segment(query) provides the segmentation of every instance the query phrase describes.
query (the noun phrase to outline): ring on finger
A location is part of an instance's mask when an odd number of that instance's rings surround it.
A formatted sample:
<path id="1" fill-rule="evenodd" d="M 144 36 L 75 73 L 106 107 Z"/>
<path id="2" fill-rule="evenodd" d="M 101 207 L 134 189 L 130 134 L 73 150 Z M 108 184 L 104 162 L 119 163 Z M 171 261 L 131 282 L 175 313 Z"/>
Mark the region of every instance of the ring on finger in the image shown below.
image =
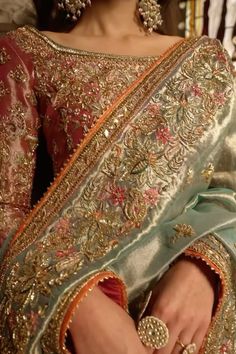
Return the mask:
<path id="1" fill-rule="evenodd" d="M 183 351 L 182 350 L 181 354 L 194 354 L 196 352 L 197 348 L 196 344 L 195 343 L 191 343 L 187 345 L 184 345 L 182 341 L 179 338 L 176 343 L 182 347 Z"/>
<path id="2" fill-rule="evenodd" d="M 153 349 L 158 349 L 162 348 L 166 346 L 169 340 L 169 331 L 165 323 L 158 318 L 153 316 L 145 316 L 140 322 L 139 320 L 138 329 L 138 334 L 141 341 L 144 345 Z"/>

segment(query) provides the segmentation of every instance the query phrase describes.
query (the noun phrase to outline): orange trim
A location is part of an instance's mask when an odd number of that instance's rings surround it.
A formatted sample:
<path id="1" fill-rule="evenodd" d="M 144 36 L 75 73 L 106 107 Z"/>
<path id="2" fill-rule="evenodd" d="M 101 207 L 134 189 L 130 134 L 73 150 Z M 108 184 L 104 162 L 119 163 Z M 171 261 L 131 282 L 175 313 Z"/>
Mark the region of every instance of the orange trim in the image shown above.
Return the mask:
<path id="1" fill-rule="evenodd" d="M 37 212 L 42 206 L 48 198 L 50 194 L 54 192 L 56 188 L 61 181 L 68 172 L 75 161 L 91 140 L 95 134 L 104 123 L 104 122 L 115 108 L 143 81 L 156 67 L 178 47 L 187 40 L 181 39 L 176 43 L 172 46 L 151 65 L 131 86 L 123 92 L 119 98 L 111 105 L 97 121 L 93 127 L 89 131 L 83 140 L 74 153 L 69 159 L 59 175 L 55 179 L 54 181 L 45 194 L 38 203 L 21 225 L 11 241 L 9 247 L 10 249 L 14 242 L 23 231 L 37 213 Z"/>
<path id="2" fill-rule="evenodd" d="M 63 350 L 64 352 L 67 351 L 65 347 L 65 343 L 66 333 L 69 327 L 70 321 L 79 305 L 93 288 L 100 282 L 106 279 L 112 278 L 117 280 L 119 284 L 121 289 L 122 299 L 124 309 L 126 309 L 128 305 L 128 301 L 126 292 L 125 285 L 120 278 L 113 273 L 108 271 L 106 271 L 98 273 L 89 280 L 79 289 L 77 294 L 72 301 L 71 301 L 61 327 L 60 338 L 60 346 Z"/>
<path id="3" fill-rule="evenodd" d="M 209 333 L 212 327 L 212 325 L 214 326 L 215 319 L 217 318 L 218 312 L 223 303 L 224 299 L 225 290 L 227 286 L 227 285 L 225 281 L 224 275 L 221 269 L 207 257 L 204 255 L 191 249 L 186 249 L 184 252 L 185 255 L 194 258 L 200 259 L 204 262 L 219 276 L 221 283 L 221 290 L 219 294 L 218 302 L 216 307 L 214 315 L 213 315 L 211 324 L 209 328 L 208 332 Z M 204 341 L 201 350 L 200 348 L 199 354 L 204 354 Z M 208 334 L 205 336 L 207 337 Z"/>
<path id="4" fill-rule="evenodd" d="M 224 294 L 225 292 L 225 288 L 226 286 L 224 276 L 222 270 L 214 263 L 207 257 L 204 255 L 191 249 L 187 249 L 184 253 L 187 257 L 188 256 L 195 258 L 200 259 L 208 265 L 219 277 L 221 281 L 221 290 L 220 295 L 218 300 L 218 304 L 216 309 L 216 313 L 217 312 L 223 301 Z"/>

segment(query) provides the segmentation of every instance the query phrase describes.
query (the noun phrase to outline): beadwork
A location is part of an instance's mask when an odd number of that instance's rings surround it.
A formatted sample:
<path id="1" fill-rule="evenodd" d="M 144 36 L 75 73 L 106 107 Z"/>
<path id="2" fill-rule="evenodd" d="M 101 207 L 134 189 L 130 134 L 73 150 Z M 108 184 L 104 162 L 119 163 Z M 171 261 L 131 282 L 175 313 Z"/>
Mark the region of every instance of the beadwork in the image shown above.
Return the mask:
<path id="1" fill-rule="evenodd" d="M 91 6 L 91 1 L 89 0 L 58 0 L 58 8 L 66 12 L 67 14 L 67 18 L 74 20 L 72 21 L 77 21 L 81 15 L 82 11 L 87 5 Z"/>

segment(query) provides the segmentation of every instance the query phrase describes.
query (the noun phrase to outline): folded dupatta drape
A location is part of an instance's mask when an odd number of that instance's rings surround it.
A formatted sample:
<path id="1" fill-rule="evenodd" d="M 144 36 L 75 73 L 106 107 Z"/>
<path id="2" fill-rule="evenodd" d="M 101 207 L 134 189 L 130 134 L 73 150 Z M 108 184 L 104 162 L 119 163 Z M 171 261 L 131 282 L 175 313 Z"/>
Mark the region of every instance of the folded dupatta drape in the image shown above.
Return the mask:
<path id="1" fill-rule="evenodd" d="M 219 305 L 203 347 L 203 353 L 221 353 L 222 348 L 227 348 L 227 353 L 234 353 L 236 348 L 235 305 L 235 251 L 236 203 L 233 189 L 209 188 L 210 182 L 221 186 L 234 188 L 235 182 L 231 177 L 236 165 L 233 142 L 235 138 L 235 97 L 232 65 L 218 42 L 205 37 L 180 42 L 151 65 L 110 107 L 96 122 L 41 201 L 33 210 L 15 234 L 9 236 L 1 251 L 0 334 L 0 353 L 58 353 L 66 351 L 63 341 L 70 317 L 74 309 L 90 289 L 101 280 L 112 278 L 117 280 L 125 303 L 126 295 L 130 303 L 155 283 L 171 262 L 184 252 L 193 257 L 201 257 L 221 276 L 222 284 Z"/>

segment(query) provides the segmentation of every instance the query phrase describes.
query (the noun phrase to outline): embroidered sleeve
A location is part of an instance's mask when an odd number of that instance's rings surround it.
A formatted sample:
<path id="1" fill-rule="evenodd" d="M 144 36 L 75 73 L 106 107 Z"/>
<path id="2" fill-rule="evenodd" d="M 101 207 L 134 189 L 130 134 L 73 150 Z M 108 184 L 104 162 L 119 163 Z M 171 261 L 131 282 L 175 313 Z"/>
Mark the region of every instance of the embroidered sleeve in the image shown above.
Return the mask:
<path id="1" fill-rule="evenodd" d="M 30 208 L 31 190 L 33 175 L 35 164 L 35 151 L 37 144 L 37 129 L 38 119 L 35 100 L 32 89 L 33 85 L 33 81 L 32 68 L 29 60 L 16 48 L 14 48 L 14 42 L 6 37 L 0 40 L 0 247 L 2 246 L 9 233 L 14 230 Z"/>
<path id="2" fill-rule="evenodd" d="M 109 296 L 126 310 L 127 310 L 128 302 L 125 285 L 121 279 L 115 274 L 109 271 L 101 271 L 83 282 L 79 286 L 66 292 L 61 299 L 56 311 L 53 316 L 43 336 L 42 342 L 42 346 L 49 350 L 55 351 L 55 347 L 58 353 L 70 353 L 66 341 L 70 324 L 73 316 L 76 310 L 87 295 L 97 286 L 105 293 L 108 292 Z"/>
<path id="3" fill-rule="evenodd" d="M 196 242 L 189 248 L 185 251 L 185 255 L 198 258 L 206 262 L 211 269 L 220 277 L 220 288 L 218 293 L 217 306 L 204 347 L 209 349 L 213 352 L 217 352 L 218 348 L 220 348 L 220 353 L 229 353 L 233 352 L 233 338 L 235 337 L 236 329 L 236 318 L 235 305 L 236 301 L 235 294 L 235 288 L 233 276 L 235 273 L 234 265 L 230 255 L 221 242 L 213 235 L 209 235 L 204 238 Z"/>

